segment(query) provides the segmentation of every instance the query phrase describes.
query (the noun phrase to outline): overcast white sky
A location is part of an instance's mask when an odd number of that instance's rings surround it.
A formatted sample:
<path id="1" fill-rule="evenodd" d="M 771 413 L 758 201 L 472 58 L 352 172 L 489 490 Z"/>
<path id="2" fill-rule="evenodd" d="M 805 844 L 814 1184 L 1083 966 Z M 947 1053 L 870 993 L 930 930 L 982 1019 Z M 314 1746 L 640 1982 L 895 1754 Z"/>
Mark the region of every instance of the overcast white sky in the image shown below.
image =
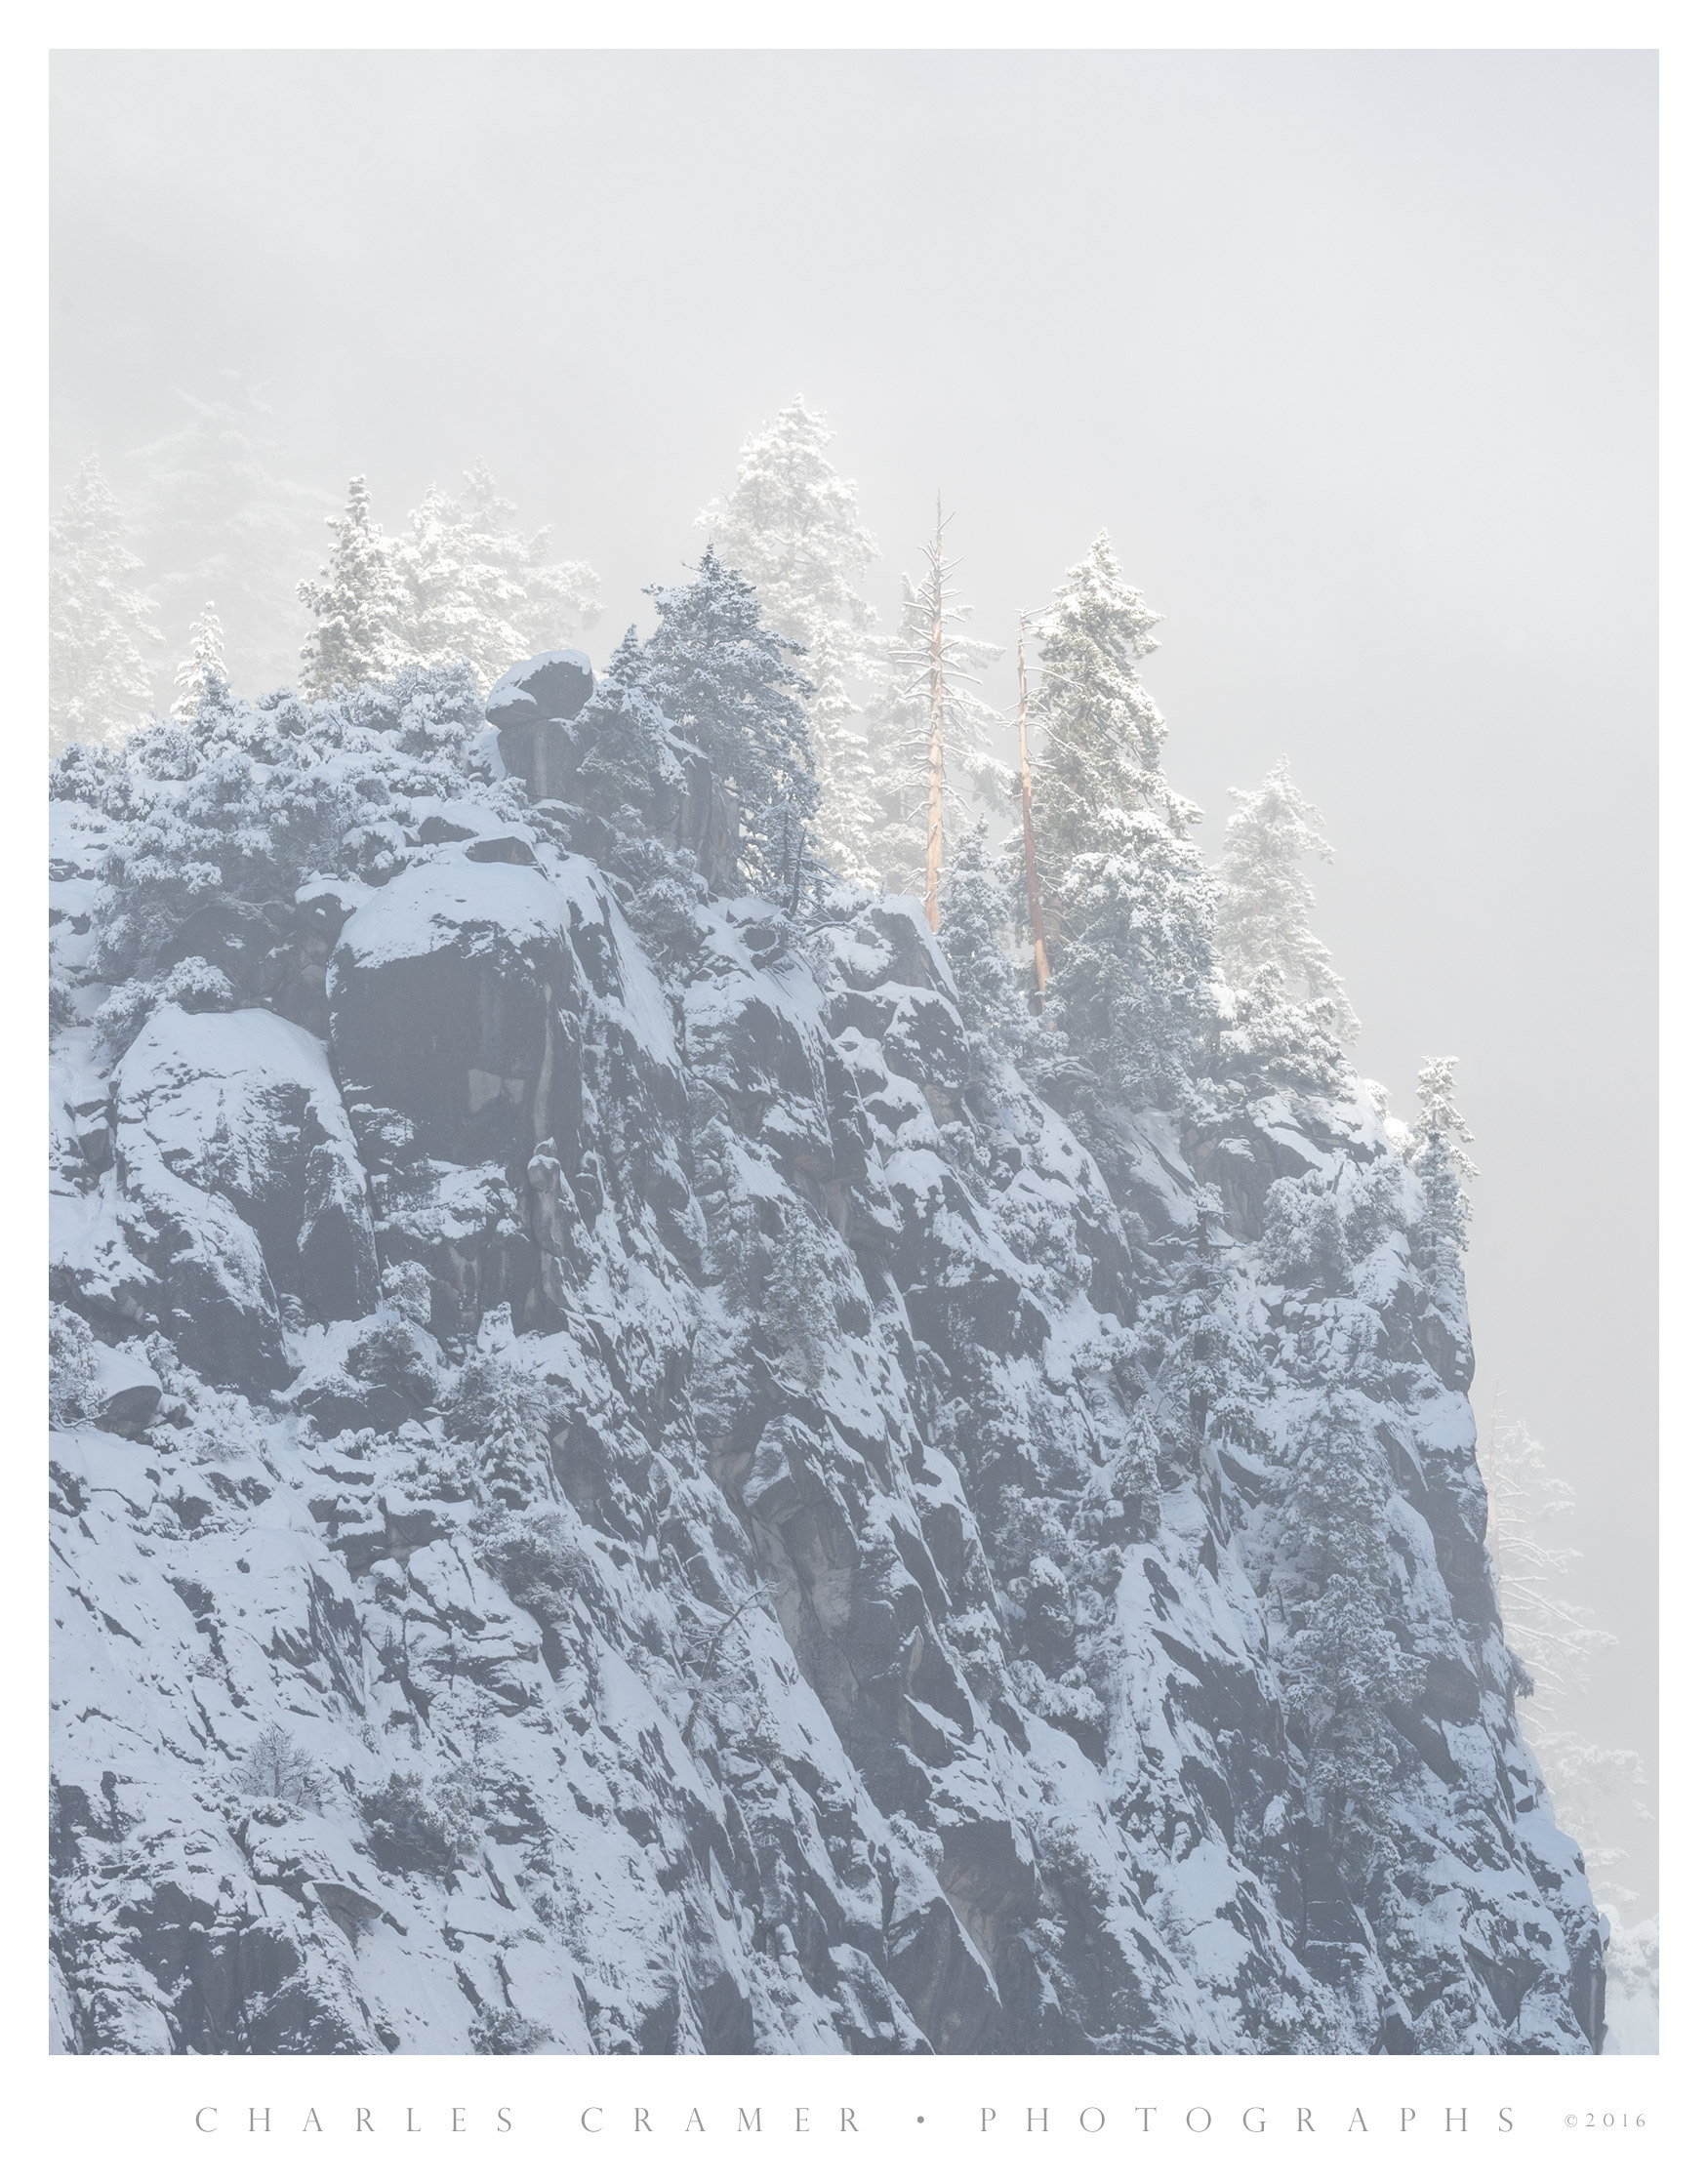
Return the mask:
<path id="1" fill-rule="evenodd" d="M 942 484 L 979 633 L 1002 639 L 1102 525 L 1163 621 L 1150 679 L 1170 723 L 1169 768 L 1218 838 L 1230 784 L 1251 784 L 1284 748 L 1340 852 L 1321 884 L 1322 925 L 1364 1023 L 1362 1066 L 1403 1095 L 1422 1053 L 1456 1053 L 1481 1173 L 1470 1270 L 1484 1415 L 1499 1384 L 1580 1491 L 1586 1599 L 1622 1638 L 1581 1718 L 1602 1739 L 1654 1751 L 1656 1080 L 1656 70 L 1649 55 L 66 55 L 54 63 L 54 445 L 58 473 L 93 446 L 109 461 L 180 421 L 173 388 L 212 391 L 228 369 L 268 384 L 284 471 L 335 493 L 365 469 L 386 526 L 475 459 L 606 581 L 599 657 L 688 553 L 693 512 L 728 482 L 736 445 L 798 390 L 834 420 L 837 458 L 884 549 L 872 591 L 886 616 Z M 1650 1837 L 1633 1834 L 1645 1893 L 1654 1882 Z"/>

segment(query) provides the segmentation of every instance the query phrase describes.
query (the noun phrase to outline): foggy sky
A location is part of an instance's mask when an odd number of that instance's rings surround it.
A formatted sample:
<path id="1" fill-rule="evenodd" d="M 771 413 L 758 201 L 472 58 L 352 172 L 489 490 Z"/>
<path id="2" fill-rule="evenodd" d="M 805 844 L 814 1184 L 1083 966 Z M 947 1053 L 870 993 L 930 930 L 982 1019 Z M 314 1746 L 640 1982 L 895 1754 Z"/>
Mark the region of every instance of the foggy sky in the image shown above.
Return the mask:
<path id="1" fill-rule="evenodd" d="M 1654 1758 L 1656 1331 L 1655 64 L 1648 55 L 82 55 L 59 56 L 53 75 L 55 486 L 91 447 L 107 462 L 181 422 L 174 387 L 209 394 L 231 369 L 269 388 L 284 470 L 334 495 L 363 469 L 386 528 L 473 461 L 605 581 L 598 659 L 697 546 L 693 513 L 730 482 L 737 445 L 799 391 L 839 428 L 833 452 L 885 550 L 869 586 L 886 624 L 942 485 L 978 634 L 1003 641 L 1103 526 L 1162 622 L 1147 677 L 1169 721 L 1169 776 L 1205 807 L 1204 846 L 1216 852 L 1230 785 L 1252 785 L 1283 749 L 1337 845 L 1318 919 L 1365 1027 L 1357 1057 L 1406 1111 L 1419 1055 L 1456 1052 L 1481 1172 L 1468 1266 L 1484 1421 L 1498 1384 L 1580 1492 L 1583 1598 L 1621 1639 L 1576 1723 Z M 1652 1841 L 1635 1833 L 1632 1882 L 1652 1897 Z"/>

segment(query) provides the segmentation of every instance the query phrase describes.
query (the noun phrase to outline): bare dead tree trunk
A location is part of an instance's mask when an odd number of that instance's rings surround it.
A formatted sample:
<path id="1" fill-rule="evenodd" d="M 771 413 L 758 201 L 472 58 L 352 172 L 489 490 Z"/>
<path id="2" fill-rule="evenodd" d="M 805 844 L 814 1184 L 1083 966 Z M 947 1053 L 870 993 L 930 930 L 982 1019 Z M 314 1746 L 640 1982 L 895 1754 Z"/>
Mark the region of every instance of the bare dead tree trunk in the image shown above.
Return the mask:
<path id="1" fill-rule="evenodd" d="M 1028 682 L 1024 649 L 1025 612 L 1020 613 L 1017 655 L 1019 690 L 1018 725 L 1024 865 L 1030 921 L 1033 936 L 1037 990 L 1040 996 L 1048 983 L 1049 967 L 1045 943 L 1033 819 L 1031 778 L 1027 728 L 1028 707 Z"/>
<path id="2" fill-rule="evenodd" d="M 757 1585 L 723 1621 L 712 1636 L 701 1668 L 701 1679 L 692 1699 L 688 1715 L 681 1731 L 682 1741 L 691 1749 L 691 1733 L 709 1684 L 712 1666 L 724 1637 L 764 1596 L 762 1588 Z"/>
<path id="3" fill-rule="evenodd" d="M 931 596 L 929 797 L 924 908 L 929 928 L 935 933 L 939 925 L 938 889 L 943 854 L 944 695 L 943 645 L 943 517 L 939 491 L 934 544 L 930 557 Z"/>

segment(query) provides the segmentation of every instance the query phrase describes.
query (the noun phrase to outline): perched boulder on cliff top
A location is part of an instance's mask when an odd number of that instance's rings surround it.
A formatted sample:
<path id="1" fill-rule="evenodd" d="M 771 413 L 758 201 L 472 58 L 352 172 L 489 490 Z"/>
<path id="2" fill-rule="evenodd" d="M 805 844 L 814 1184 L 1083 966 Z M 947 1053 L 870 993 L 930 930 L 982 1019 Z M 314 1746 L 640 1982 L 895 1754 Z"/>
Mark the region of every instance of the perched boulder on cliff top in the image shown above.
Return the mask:
<path id="1" fill-rule="evenodd" d="M 485 716 L 490 724 L 501 729 L 537 720 L 572 720 L 591 694 L 596 680 L 590 661 L 579 650 L 563 649 L 538 654 L 508 670 L 499 680 L 486 700 Z"/>
<path id="2" fill-rule="evenodd" d="M 488 722 L 498 730 L 499 749 L 507 771 L 524 781 L 533 798 L 573 798 L 571 784 L 576 766 L 576 748 L 565 727 L 585 707 L 595 686 L 595 677 L 590 660 L 577 650 L 541 653 L 508 671 L 493 688 L 484 710 Z"/>
<path id="3" fill-rule="evenodd" d="M 345 925 L 329 972 L 333 1051 L 347 1099 L 407 1115 L 420 1152 L 464 1163 L 525 1157 L 544 1139 L 554 1136 L 566 1157 L 578 1137 L 582 1112 L 578 1015 L 583 992 L 565 902 L 536 868 L 506 863 L 476 864 L 451 850 L 446 862 L 416 867 L 376 894 Z"/>

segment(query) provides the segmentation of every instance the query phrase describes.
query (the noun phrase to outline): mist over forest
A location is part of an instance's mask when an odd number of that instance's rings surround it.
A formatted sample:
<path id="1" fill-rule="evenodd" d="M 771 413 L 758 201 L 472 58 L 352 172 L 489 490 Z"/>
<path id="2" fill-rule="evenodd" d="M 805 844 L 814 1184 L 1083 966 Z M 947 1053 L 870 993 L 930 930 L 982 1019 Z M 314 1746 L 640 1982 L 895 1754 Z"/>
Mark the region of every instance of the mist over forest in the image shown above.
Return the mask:
<path id="1" fill-rule="evenodd" d="M 1197 845 L 1203 813 L 1167 783 L 1164 718 L 1137 674 L 1158 621 L 1101 531 L 1041 611 L 1015 617 L 1012 718 L 983 694 L 1006 648 L 972 635 L 941 499 L 888 631 L 863 589 L 876 547 L 829 454 L 830 421 L 797 398 L 740 448 L 731 488 L 697 516 L 708 543 L 685 579 L 647 586 L 655 626 L 628 626 L 600 677 L 570 643 L 602 616 L 597 570 L 527 534 L 484 465 L 424 498 L 391 535 L 353 477 L 317 571 L 296 582 L 296 677 L 246 696 L 238 662 L 265 684 L 293 622 L 278 586 L 310 496 L 272 480 L 228 410 L 138 456 L 150 527 L 138 537 L 95 458 L 78 470 L 54 528 L 54 786 L 66 810 L 62 881 L 102 883 L 72 929 L 100 935 L 55 997 L 70 1069 L 110 1066 L 121 1117 L 139 1065 L 165 1085 L 264 1051 L 273 1010 L 330 1037 L 373 1201 L 421 1188 L 441 1001 L 358 975 L 408 950 L 430 975 L 448 929 L 475 962 L 496 944 L 466 891 L 443 897 L 446 859 L 551 870 L 550 850 L 607 873 L 683 1036 L 725 895 L 756 967 L 810 965 L 837 1022 L 834 933 L 856 961 L 905 904 L 958 1013 L 948 1052 L 908 997 L 859 1104 L 884 1115 L 896 1068 L 921 1085 L 947 1154 L 1016 1251 L 1050 1266 L 1059 1243 L 998 1212 L 1003 1139 L 1062 1113 L 1130 1196 L 1118 1272 L 1072 1250 L 1054 1274 L 1070 1311 L 1105 1313 L 1080 1368 L 1108 1372 L 1124 1440 L 1102 1481 L 1064 1446 L 1032 1483 L 1064 1491 L 1059 1517 L 1020 1530 L 998 1449 L 1021 1423 L 971 1391 L 957 1468 L 992 1480 L 998 1619 L 1028 1632 L 986 1701 L 1010 1688 L 1099 1765 L 1109 1761 L 1110 1663 L 1084 1633 L 1122 1560 L 1096 1539 L 1192 1534 L 1172 1496 L 1208 1508 L 1225 1552 L 1251 1523 L 1250 1575 L 1282 1614 L 1281 1694 L 1301 1758 L 1302 1825 L 1338 1876 L 1291 1946 L 1327 1982 L 1303 2014 L 1283 1972 L 1269 2000 L 1307 2041 L 1446 2049 L 1487 2036 L 1471 1997 L 1418 2010 L 1407 1992 L 1439 1980 L 1444 1931 L 1397 1923 L 1394 1887 L 1443 1823 L 1414 1802 L 1417 1761 L 1456 1788 L 1465 1770 L 1439 1728 L 1482 1683 L 1521 1720 L 1607 1918 L 1636 1900 L 1615 1876 L 1640 1758 L 1591 1743 L 1563 1713 L 1605 1642 L 1570 1592 L 1573 1553 L 1553 1535 L 1570 1498 L 1522 1426 L 1502 1419 L 1483 1452 L 1486 1515 L 1445 1511 L 1431 1464 L 1469 1463 L 1456 1491 L 1476 1494 L 1475 1434 L 1423 1421 L 1472 1375 L 1462 1272 L 1474 1170 L 1450 1057 L 1421 1062 L 1411 1124 L 1349 1063 L 1360 1023 L 1312 919 L 1308 867 L 1332 853 L 1283 756 L 1235 802 L 1218 862 Z M 280 1303 L 219 1284 L 246 1330 L 210 1341 L 182 1300 L 176 1349 L 135 1337 L 162 1309 L 119 1268 L 134 1253 L 182 1289 L 184 1231 L 167 1191 L 141 1229 L 117 1208 L 57 1259 L 56 1403 L 63 1424 L 143 1425 L 175 1396 L 185 1456 L 211 1388 L 296 1384 L 291 1405 L 365 1456 L 386 1369 L 358 1337 L 327 1404 L 300 1340 L 312 1321 L 419 1325 L 431 1353 L 416 1398 L 472 1438 L 474 1471 L 439 1491 L 488 1506 L 469 1533 L 476 1563 L 522 1606 L 535 1597 L 506 1557 L 563 1551 L 551 1506 L 571 1487 L 533 1416 L 572 1309 L 562 1283 L 583 1250 L 550 1225 L 552 1275 L 467 1317 L 466 1264 L 367 1229 L 342 1192 L 339 1232 L 363 1238 L 330 1288 L 311 1196 Z M 827 1238 L 878 1280 L 889 1220 L 798 1148 L 756 1323 L 713 1305 L 700 1326 L 738 1329 L 724 1368 L 821 1390 L 833 1342 L 866 1319 L 830 1302 Z M 1488 1528 L 1488 1573 L 1512 1617 L 1502 1643 L 1465 1569 L 1449 1579 L 1466 1636 L 1427 1670 L 1387 1626 L 1429 1611 L 1395 1593 L 1393 1447 L 1445 1570 Z M 1653 1927 L 1590 1946 L 1566 1925 L 1574 2032 L 1507 2026 L 1506 2040 L 1604 2039 L 1604 1986 L 1630 2040 L 1652 2002 Z M 582 1139 L 624 1168 L 631 1124 L 591 1124 L 585 1024 L 532 1094 L 532 1188 Z M 1000 2022 L 963 1996 L 945 2012 L 896 1971 L 931 2045 L 1050 2039 L 988 1942 Z M 1036 1336 L 984 1299 L 934 1335 L 951 1379 L 1022 1361 Z M 279 1730 L 254 1747 L 237 1786 L 292 1809 L 326 1808 L 326 1760 Z M 444 1152 L 498 1152 L 521 1045 L 491 1074 L 486 1030 Z M 477 1840 L 496 1792 L 465 1758 L 413 1822 L 444 1841 Z M 188 1026 L 259 998 L 267 1010 L 217 1065 Z M 63 1179 L 103 1192 L 110 1124 L 99 1120 L 68 1148 Z M 945 1895 L 969 1932 L 1013 1883 L 985 1869 Z M 711 1450 L 744 1430 L 712 1375 L 692 1414 Z M 396 1773 L 360 1806 L 374 1845 L 422 1776 Z M 326 973 L 289 933 L 296 906 L 341 938 Z M 556 2018 L 509 2012 L 469 2035 L 550 2042 Z M 689 2039 L 767 2039 L 749 1998 L 737 2031 L 702 2015 Z M 71 1977 L 66 2041 L 82 2042 L 102 2008 Z M 768 1071 L 764 1039 L 723 1091 L 748 1105 Z M 718 1252 L 664 1230 L 660 1243 L 704 1279 Z M 354 939 L 390 890 L 400 905 L 380 947 Z M 706 1203 L 719 1139 L 702 1134 L 689 1170 Z M 123 1196 L 149 1204 L 139 1143 L 120 1163 Z M 294 2033 L 311 2044 L 353 2035 L 338 2010 Z M 864 1002 L 835 1049 L 859 1072 Z M 1302 1936 L 1326 1914 L 1336 1972 Z M 1249 1291 L 1214 1256 L 1248 1245 Z M 577 1110 L 547 1087 L 580 1066 Z M 924 1217 L 942 1248 L 954 1195 Z M 165 694 L 149 649 L 179 651 Z M 262 914 L 284 943 L 256 955 Z"/>

